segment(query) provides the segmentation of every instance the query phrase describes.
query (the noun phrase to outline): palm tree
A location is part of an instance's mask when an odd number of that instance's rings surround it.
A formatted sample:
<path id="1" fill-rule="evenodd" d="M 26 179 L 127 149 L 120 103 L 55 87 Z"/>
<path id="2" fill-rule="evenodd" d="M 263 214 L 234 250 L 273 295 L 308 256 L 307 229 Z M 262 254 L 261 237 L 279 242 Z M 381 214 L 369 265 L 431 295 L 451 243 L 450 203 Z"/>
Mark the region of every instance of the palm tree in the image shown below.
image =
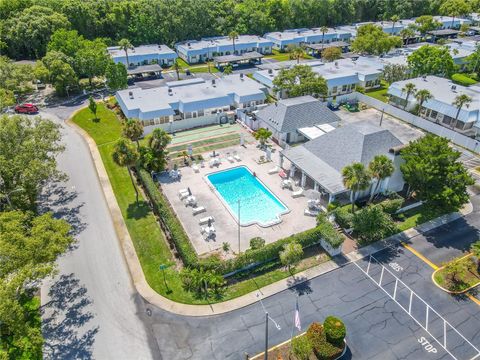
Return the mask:
<path id="1" fill-rule="evenodd" d="M 305 50 L 300 46 L 292 46 L 290 52 L 290 57 L 297 60 L 297 64 L 299 64 L 300 59 L 304 57 L 305 55 Z"/>
<path id="2" fill-rule="evenodd" d="M 180 66 L 178 61 L 178 57 L 177 60 L 176 58 L 173 65 L 177 76 L 177 80 L 180 80 Z"/>
<path id="3" fill-rule="evenodd" d="M 119 166 L 127 168 L 133 186 L 136 194 L 136 202 L 138 206 L 138 190 L 135 184 L 131 171 L 131 167 L 135 166 L 139 159 L 139 154 L 137 150 L 133 144 L 129 139 L 121 138 L 116 143 L 113 150 L 112 157 L 114 162 Z"/>
<path id="4" fill-rule="evenodd" d="M 265 148 L 266 141 L 269 139 L 272 134 L 273 133 L 269 130 L 265 128 L 260 128 L 255 132 L 253 134 L 254 138 L 259 141 L 260 145 L 261 149 Z"/>
<path id="5" fill-rule="evenodd" d="M 237 31 L 233 30 L 228 34 L 228 38 L 231 40 L 232 40 L 233 48 L 233 52 L 235 55 L 235 40 L 238 39 L 239 34 L 238 33 Z"/>
<path id="6" fill-rule="evenodd" d="M 374 196 L 378 191 L 382 182 L 387 178 L 391 176 L 395 170 L 395 168 L 392 160 L 385 155 L 378 155 L 368 164 L 368 169 L 371 176 L 376 182 L 375 187 L 372 183 L 372 189 L 369 201 L 371 202 Z"/>
<path id="7" fill-rule="evenodd" d="M 126 63 L 126 66 L 128 70 L 130 63 L 129 65 L 128 50 L 129 50 L 134 48 L 130 41 L 128 39 L 122 38 L 118 43 L 119 47 L 123 50 L 125 51 L 127 65 Z"/>
<path id="8" fill-rule="evenodd" d="M 132 141 L 136 142 L 137 146 L 137 149 L 141 148 L 140 147 L 139 140 L 143 135 L 143 131 L 144 131 L 142 122 L 140 120 L 134 119 L 127 119 L 127 120 L 123 122 L 122 132 L 122 136 Z"/>
<path id="9" fill-rule="evenodd" d="M 468 108 L 470 103 L 472 102 L 472 98 L 466 94 L 462 94 L 457 96 L 452 104 L 453 105 L 457 107 L 457 111 L 454 122 L 453 121 L 452 129 L 454 129 L 458 121 L 458 118 L 461 110 L 464 105 Z"/>
<path id="10" fill-rule="evenodd" d="M 416 88 L 415 84 L 408 82 L 410 83 L 405 84 L 405 85 L 402 89 L 402 93 L 404 92 L 406 93 L 406 97 L 405 102 L 403 109 L 405 110 L 407 105 L 408 105 L 408 100 L 411 94 L 414 94 L 416 90 Z"/>
<path id="11" fill-rule="evenodd" d="M 223 74 L 225 75 L 229 75 L 233 73 L 233 68 L 231 64 L 229 64 L 225 66 L 223 70 Z"/>
<path id="12" fill-rule="evenodd" d="M 166 154 L 166 149 L 171 140 L 171 136 L 161 128 L 157 128 L 153 130 L 151 134 L 148 138 L 148 146 L 153 150 L 156 155 L 165 154 Z"/>
<path id="13" fill-rule="evenodd" d="M 422 90 L 417 91 L 415 95 L 416 99 L 418 103 L 418 107 L 417 114 L 419 116 L 423 105 L 425 101 L 427 101 L 433 98 L 432 94 L 428 90 L 424 89 L 420 89 Z"/>
<path id="14" fill-rule="evenodd" d="M 320 31 L 322 34 L 322 44 L 324 44 L 324 41 L 325 33 L 328 32 L 328 27 L 324 26 L 322 26 L 321 28 L 320 26 Z"/>
<path id="15" fill-rule="evenodd" d="M 354 163 L 343 168 L 342 173 L 343 183 L 346 188 L 350 190 L 350 199 L 352 206 L 352 214 L 355 210 L 355 202 L 358 192 L 366 190 L 370 185 L 371 178 L 365 166 L 361 163 Z"/>
<path id="16" fill-rule="evenodd" d="M 398 21 L 399 23 L 400 17 L 397 15 L 393 15 L 390 19 L 392 23 L 392 28 L 391 35 L 394 35 L 394 31 L 395 25 Z"/>

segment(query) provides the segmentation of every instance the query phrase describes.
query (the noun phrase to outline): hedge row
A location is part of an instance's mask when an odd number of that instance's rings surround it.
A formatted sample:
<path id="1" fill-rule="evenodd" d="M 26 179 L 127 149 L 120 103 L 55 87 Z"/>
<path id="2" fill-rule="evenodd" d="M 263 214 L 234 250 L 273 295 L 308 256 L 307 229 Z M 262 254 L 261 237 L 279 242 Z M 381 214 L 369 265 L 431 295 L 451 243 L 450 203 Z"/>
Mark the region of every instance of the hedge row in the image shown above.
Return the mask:
<path id="1" fill-rule="evenodd" d="M 166 234 L 173 242 L 185 265 L 191 267 L 195 267 L 198 262 L 198 257 L 183 227 L 177 218 L 163 194 L 160 191 L 148 172 L 143 169 L 137 169 L 137 172 L 152 205 L 154 213 L 159 217 L 162 224 L 162 227 Z"/>
<path id="2" fill-rule="evenodd" d="M 337 248 L 342 245 L 345 239 L 334 227 L 332 223 L 328 220 L 326 215 L 324 213 L 320 213 L 320 214 L 317 218 L 317 228 L 319 229 L 321 238 L 331 245 L 333 248 Z"/>

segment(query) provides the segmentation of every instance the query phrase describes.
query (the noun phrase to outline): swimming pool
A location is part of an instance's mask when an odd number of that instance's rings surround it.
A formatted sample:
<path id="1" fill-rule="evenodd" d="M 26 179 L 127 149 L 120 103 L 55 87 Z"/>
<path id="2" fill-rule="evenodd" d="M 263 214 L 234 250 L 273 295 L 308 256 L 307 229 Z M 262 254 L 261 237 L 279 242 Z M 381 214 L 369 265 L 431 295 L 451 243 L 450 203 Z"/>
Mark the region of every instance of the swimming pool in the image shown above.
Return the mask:
<path id="1" fill-rule="evenodd" d="M 272 225 L 281 222 L 280 215 L 287 213 L 289 209 L 257 178 L 252 173 L 246 166 L 242 166 L 213 173 L 206 176 L 207 181 L 213 186 L 217 194 L 238 223 L 239 219 L 239 201 L 240 203 L 240 225 L 247 226 L 256 223 L 264 227 Z"/>

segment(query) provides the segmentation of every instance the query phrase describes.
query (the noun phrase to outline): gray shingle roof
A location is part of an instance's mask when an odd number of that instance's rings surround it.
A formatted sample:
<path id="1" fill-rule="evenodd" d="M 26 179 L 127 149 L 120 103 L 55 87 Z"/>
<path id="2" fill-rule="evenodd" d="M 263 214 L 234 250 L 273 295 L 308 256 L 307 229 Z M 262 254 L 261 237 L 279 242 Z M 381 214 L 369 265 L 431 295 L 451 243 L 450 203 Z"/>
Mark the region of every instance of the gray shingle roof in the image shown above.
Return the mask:
<path id="1" fill-rule="evenodd" d="M 281 152 L 288 159 L 294 163 L 322 186 L 332 193 L 340 192 L 345 190 L 342 180 L 341 172 L 344 167 L 358 161 L 366 166 L 377 155 L 388 154 L 389 149 L 401 145 L 403 143 L 388 130 L 366 123 L 354 123 L 336 129 L 304 144 Z"/>
<path id="2" fill-rule="evenodd" d="M 294 131 L 299 128 L 320 124 L 340 122 L 340 118 L 325 105 L 311 96 L 302 96 L 300 97 L 292 98 L 280 100 L 275 104 L 270 105 L 257 113 L 257 118 L 261 119 L 279 132 L 289 132 Z"/>

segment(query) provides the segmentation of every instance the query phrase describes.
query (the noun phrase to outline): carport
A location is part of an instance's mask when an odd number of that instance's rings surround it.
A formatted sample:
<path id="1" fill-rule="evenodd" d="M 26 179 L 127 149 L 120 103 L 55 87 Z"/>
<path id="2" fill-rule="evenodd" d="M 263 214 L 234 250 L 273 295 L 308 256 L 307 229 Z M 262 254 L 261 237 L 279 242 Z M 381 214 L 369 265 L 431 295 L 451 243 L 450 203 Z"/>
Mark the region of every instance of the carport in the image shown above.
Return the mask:
<path id="1" fill-rule="evenodd" d="M 214 57 L 214 65 L 221 70 L 230 64 L 233 68 L 241 65 L 253 65 L 260 64 L 262 59 L 264 55 L 254 51 L 252 52 L 247 52 L 243 54 L 239 55 L 227 55 Z"/>

